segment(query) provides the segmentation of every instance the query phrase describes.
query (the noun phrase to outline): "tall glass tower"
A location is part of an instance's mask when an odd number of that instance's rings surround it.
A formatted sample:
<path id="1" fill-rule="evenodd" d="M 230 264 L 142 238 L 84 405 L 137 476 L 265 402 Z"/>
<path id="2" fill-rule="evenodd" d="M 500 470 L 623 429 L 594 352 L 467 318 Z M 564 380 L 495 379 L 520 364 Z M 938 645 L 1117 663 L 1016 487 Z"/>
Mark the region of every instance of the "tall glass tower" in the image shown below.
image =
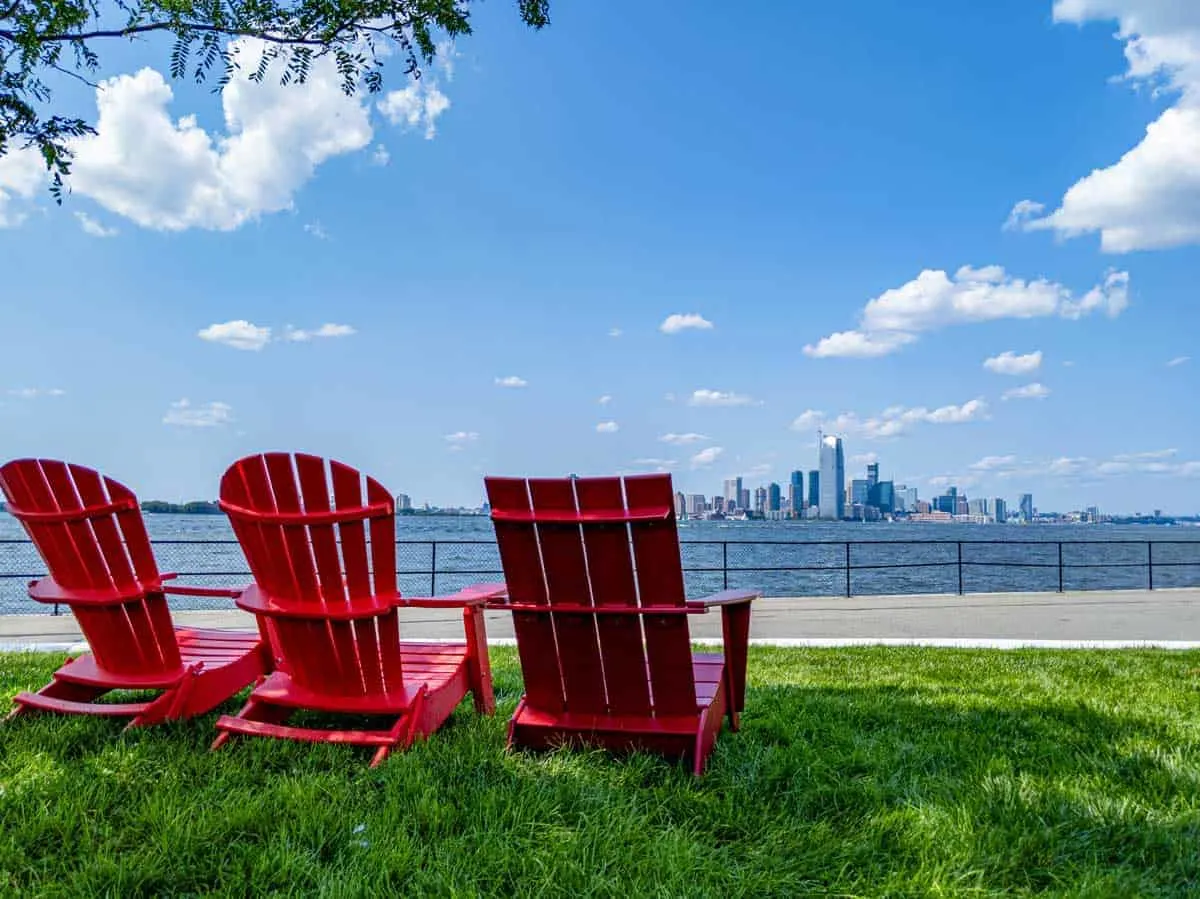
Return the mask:
<path id="1" fill-rule="evenodd" d="M 819 455 L 820 519 L 839 520 L 845 518 L 845 467 L 843 442 L 841 438 L 826 435 L 821 441 Z"/>

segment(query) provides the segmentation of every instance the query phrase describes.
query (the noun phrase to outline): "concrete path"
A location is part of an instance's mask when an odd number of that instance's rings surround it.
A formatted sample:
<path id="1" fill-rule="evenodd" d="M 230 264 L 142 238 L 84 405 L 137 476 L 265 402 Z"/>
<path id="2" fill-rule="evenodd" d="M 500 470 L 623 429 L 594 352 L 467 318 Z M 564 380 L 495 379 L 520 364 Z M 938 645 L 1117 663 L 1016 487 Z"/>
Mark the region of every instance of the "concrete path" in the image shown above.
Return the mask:
<path id="1" fill-rule="evenodd" d="M 983 645 L 1001 647 L 1024 645 L 1107 646 L 1148 644 L 1176 648 L 1200 645 L 1200 589 L 1184 590 L 952 595 L 796 598 L 768 598 L 755 603 L 751 637 L 759 642 L 786 645 L 843 645 L 869 643 L 917 643 L 929 645 Z M 35 648 L 66 650 L 81 639 L 72 615 L 0 615 L 0 649 Z M 458 614 L 422 610 L 402 611 L 403 635 L 411 639 L 462 639 L 462 625 Z M 253 629 L 252 617 L 234 608 L 227 611 L 176 612 L 178 625 Z M 720 638 L 720 613 L 691 617 L 692 634 L 698 641 Z M 488 613 L 488 633 L 491 640 L 508 643 L 513 637 L 511 616 L 504 612 Z"/>

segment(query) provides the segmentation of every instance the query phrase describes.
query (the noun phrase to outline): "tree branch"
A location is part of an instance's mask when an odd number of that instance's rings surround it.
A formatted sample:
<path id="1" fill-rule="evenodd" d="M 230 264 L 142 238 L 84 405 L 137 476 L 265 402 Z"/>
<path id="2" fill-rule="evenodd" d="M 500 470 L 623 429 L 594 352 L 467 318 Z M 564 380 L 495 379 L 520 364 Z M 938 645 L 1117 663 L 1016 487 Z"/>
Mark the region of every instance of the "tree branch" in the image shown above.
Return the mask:
<path id="1" fill-rule="evenodd" d="M 236 37 L 254 37 L 267 42 L 285 45 L 325 46 L 327 42 L 315 39 L 275 35 L 249 29 L 239 29 L 217 26 L 201 23 L 174 23 L 159 22 L 119 29 L 62 34 L 41 35 L 37 36 L 38 43 L 54 43 L 77 42 L 101 38 L 128 37 L 151 32 L 184 30 L 213 33 Z M 0 29 L 0 39 L 15 41 L 17 36 L 15 32 Z"/>
<path id="2" fill-rule="evenodd" d="M 52 63 L 49 67 L 63 74 L 67 75 L 80 81 L 91 88 L 99 88 L 98 84 L 88 79 L 77 72 L 73 71 L 62 66 L 57 63 Z"/>

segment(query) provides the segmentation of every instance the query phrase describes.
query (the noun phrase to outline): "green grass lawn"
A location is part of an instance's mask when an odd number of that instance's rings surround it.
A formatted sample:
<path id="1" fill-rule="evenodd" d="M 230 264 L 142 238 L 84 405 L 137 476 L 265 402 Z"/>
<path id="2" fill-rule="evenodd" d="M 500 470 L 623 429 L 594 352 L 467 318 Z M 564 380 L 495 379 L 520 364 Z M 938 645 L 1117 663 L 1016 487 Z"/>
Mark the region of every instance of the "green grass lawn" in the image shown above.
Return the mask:
<path id="1" fill-rule="evenodd" d="M 753 650 L 743 731 L 723 734 L 706 778 L 696 782 L 684 767 L 643 755 L 620 760 L 597 752 L 507 753 L 504 728 L 521 689 L 512 651 L 493 650 L 500 711 L 493 719 L 477 719 L 467 703 L 435 738 L 368 771 L 369 750 L 242 739 L 211 755 L 212 718 L 124 735 L 115 721 L 30 717 L 0 725 L 0 891 L 13 895 L 293 894 L 297 895 L 780 896 L 935 895 L 1200 896 L 1200 653 L 873 649 Z M 58 659 L 34 655 L 0 655 L 0 699 L 44 683 Z"/>

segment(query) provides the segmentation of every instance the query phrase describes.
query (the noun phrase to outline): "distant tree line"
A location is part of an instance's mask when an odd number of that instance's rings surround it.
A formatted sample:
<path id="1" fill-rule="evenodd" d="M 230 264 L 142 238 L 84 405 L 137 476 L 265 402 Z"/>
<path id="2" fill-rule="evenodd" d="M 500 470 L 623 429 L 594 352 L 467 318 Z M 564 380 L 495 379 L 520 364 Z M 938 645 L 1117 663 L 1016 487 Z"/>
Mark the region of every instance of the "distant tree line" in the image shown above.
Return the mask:
<path id="1" fill-rule="evenodd" d="M 141 510 L 146 513 L 193 514 L 200 514 L 219 515 L 224 513 L 215 502 L 203 501 L 194 501 L 178 504 L 161 501 L 146 501 L 141 503 Z"/>

